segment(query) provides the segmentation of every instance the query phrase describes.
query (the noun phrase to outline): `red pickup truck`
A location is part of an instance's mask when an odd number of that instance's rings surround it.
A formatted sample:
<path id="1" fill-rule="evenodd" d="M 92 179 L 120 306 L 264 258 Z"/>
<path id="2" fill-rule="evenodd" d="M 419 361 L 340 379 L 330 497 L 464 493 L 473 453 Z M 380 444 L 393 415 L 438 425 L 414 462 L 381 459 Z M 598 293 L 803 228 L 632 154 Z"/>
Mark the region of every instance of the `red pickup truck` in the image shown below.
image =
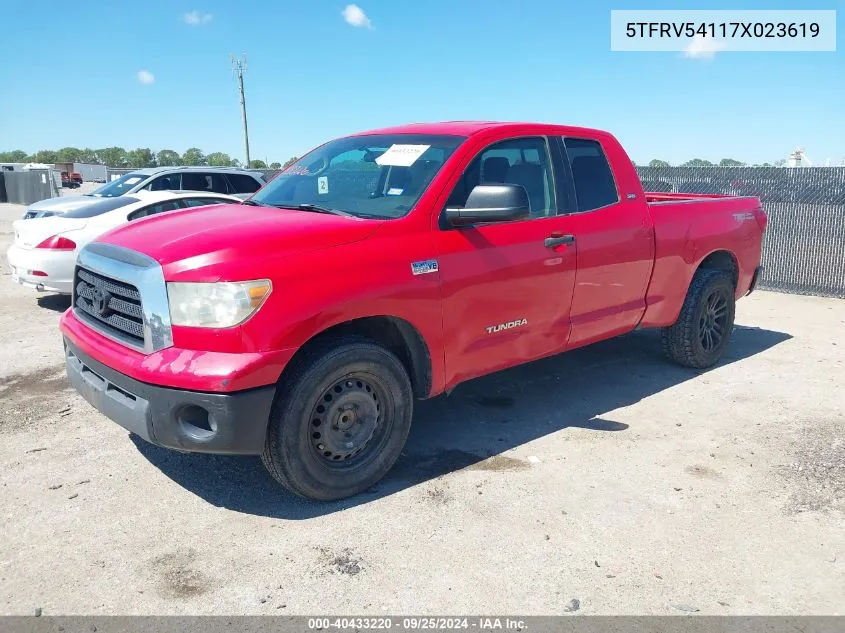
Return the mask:
<path id="1" fill-rule="evenodd" d="M 107 234 L 81 251 L 75 272 L 73 305 L 61 318 L 69 381 L 91 404 L 126 429 L 155 444 L 182 451 L 260 455 L 271 474 L 293 493 L 321 500 L 344 498 L 364 490 L 383 477 L 399 457 L 411 424 L 413 402 L 447 392 L 463 381 L 642 328 L 662 328 L 662 347 L 671 360 L 701 369 L 718 362 L 731 336 L 735 300 L 753 291 L 760 274 L 761 242 L 767 220 L 758 198 L 644 192 L 633 164 L 615 138 L 604 131 L 557 125 L 450 121 L 382 129 L 329 141 L 297 161 L 246 201 L 172 212 L 139 220 Z"/>

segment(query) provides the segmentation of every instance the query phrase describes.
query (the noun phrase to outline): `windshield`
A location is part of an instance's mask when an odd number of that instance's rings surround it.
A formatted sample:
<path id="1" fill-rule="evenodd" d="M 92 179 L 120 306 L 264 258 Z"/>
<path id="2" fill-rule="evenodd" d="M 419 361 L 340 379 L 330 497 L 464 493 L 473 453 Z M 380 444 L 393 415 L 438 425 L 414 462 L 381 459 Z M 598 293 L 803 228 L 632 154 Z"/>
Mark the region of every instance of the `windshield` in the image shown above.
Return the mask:
<path id="1" fill-rule="evenodd" d="M 130 173 L 124 175 L 117 179 L 101 187 L 86 195 L 98 197 L 115 197 L 120 196 L 126 193 L 137 185 L 149 176 L 138 173 Z"/>
<path id="2" fill-rule="evenodd" d="M 295 209 L 302 205 L 314 205 L 322 208 L 340 211 L 360 217 L 389 219 L 404 216 L 410 211 L 444 163 L 465 137 L 416 134 L 398 134 L 394 135 L 370 135 L 337 139 L 319 147 L 287 168 L 255 194 L 250 200 L 261 204 Z"/>

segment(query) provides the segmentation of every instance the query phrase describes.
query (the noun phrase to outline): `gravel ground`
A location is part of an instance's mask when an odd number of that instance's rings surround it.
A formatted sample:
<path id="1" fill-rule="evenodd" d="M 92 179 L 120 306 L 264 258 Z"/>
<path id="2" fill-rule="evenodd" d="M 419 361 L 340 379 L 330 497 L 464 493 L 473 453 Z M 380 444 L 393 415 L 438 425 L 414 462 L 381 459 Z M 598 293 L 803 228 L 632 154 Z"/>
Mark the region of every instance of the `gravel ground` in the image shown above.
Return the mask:
<path id="1" fill-rule="evenodd" d="M 452 395 L 419 404 L 407 449 L 395 469 L 374 490 L 342 503 L 318 504 L 293 498 L 273 484 L 257 459 L 178 454 L 146 445 L 100 415 L 66 386 L 57 321 L 68 300 L 11 285 L 5 261 L 0 276 L 0 545 L 0 612 L 9 614 L 191 614 L 557 614 L 576 611 L 586 614 L 835 614 L 845 606 L 845 354 L 845 301 L 759 292 L 739 302 L 736 335 L 721 366 L 703 373 L 675 367 L 660 359 L 654 333 L 642 332 L 461 385 Z M 0 247 L 5 251 L 22 208 L 0 204 Z"/>

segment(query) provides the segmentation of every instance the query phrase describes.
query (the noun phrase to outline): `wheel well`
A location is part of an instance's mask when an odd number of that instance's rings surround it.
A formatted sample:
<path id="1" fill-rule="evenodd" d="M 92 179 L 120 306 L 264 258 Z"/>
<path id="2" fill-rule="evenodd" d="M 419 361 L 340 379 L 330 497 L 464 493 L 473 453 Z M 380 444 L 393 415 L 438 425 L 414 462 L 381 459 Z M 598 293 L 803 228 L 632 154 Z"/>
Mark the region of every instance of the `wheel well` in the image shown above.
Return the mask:
<path id="1" fill-rule="evenodd" d="M 707 256 L 699 265 L 699 269 L 705 268 L 708 269 L 715 269 L 727 271 L 731 273 L 734 286 L 736 289 L 738 282 L 738 265 L 736 259 L 732 253 L 728 251 L 720 250 L 722 251 L 716 251 Z"/>
<path id="2" fill-rule="evenodd" d="M 335 325 L 317 334 L 306 342 L 291 361 L 290 365 L 307 349 L 330 338 L 345 336 L 358 336 L 372 340 L 380 344 L 397 356 L 405 368 L 410 378 L 414 396 L 421 399 L 428 397 L 432 384 L 431 357 L 427 346 L 421 334 L 413 325 L 401 318 L 388 316 L 372 316 L 356 319 Z"/>

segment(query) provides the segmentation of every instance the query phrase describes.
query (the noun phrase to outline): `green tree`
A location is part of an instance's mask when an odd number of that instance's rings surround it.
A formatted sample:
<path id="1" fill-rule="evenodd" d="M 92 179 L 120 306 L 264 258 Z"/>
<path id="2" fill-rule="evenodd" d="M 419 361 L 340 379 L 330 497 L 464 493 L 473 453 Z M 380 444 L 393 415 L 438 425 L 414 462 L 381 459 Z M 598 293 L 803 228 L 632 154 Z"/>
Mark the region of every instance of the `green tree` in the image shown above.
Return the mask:
<path id="1" fill-rule="evenodd" d="M 201 166 L 206 164 L 206 157 L 200 149 L 196 147 L 187 149 L 182 155 L 181 159 L 182 165 L 191 166 Z"/>
<path id="2" fill-rule="evenodd" d="M 290 158 L 282 165 L 282 168 L 286 168 L 295 163 L 299 158 L 295 156 L 294 156 Z"/>
<path id="3" fill-rule="evenodd" d="M 135 168 L 142 168 L 154 166 L 154 156 L 152 151 L 148 148 L 138 148 L 128 152 L 126 158 L 127 166 Z"/>
<path id="4" fill-rule="evenodd" d="M 220 152 L 214 152 L 207 155 L 206 159 L 208 165 L 213 166 L 229 167 L 232 163 L 232 159 L 228 156 L 230 155 Z"/>
<path id="5" fill-rule="evenodd" d="M 80 159 L 81 151 L 79 148 L 71 147 L 66 147 L 59 149 L 56 153 L 56 162 L 81 162 Z"/>
<path id="6" fill-rule="evenodd" d="M 12 162 L 14 163 L 27 162 L 28 156 L 23 150 L 15 150 L 8 152 L 0 152 L 0 162 Z"/>
<path id="7" fill-rule="evenodd" d="M 242 164 L 240 160 L 236 158 L 235 158 L 231 160 L 231 166 L 237 168 L 241 168 Z"/>
<path id="8" fill-rule="evenodd" d="M 181 158 L 178 152 L 168 149 L 163 149 L 158 152 L 156 156 L 157 166 L 177 166 L 181 164 Z"/>
<path id="9" fill-rule="evenodd" d="M 93 149 L 89 148 L 85 148 L 80 150 L 79 155 L 78 162 L 89 164 L 94 164 L 98 162 L 96 153 Z"/>
<path id="10" fill-rule="evenodd" d="M 109 148 L 96 149 L 96 155 L 101 163 L 110 167 L 120 168 L 125 166 L 127 161 L 127 154 L 125 149 L 120 147 L 109 147 Z"/>
<path id="11" fill-rule="evenodd" d="M 657 159 L 653 159 L 648 163 L 648 167 L 670 167 L 670 163 L 668 161 Z"/>
<path id="12" fill-rule="evenodd" d="M 278 162 L 272 162 L 269 166 L 270 169 L 279 169 L 281 168 L 281 164 Z"/>
<path id="13" fill-rule="evenodd" d="M 702 159 L 696 158 L 686 162 L 681 165 L 683 167 L 694 167 L 713 166 L 712 162 Z"/>
<path id="14" fill-rule="evenodd" d="M 258 169 L 267 169 L 267 166 L 265 162 L 259 159 L 252 159 L 249 164 L 249 168 Z"/>
<path id="15" fill-rule="evenodd" d="M 57 162 L 57 153 L 52 150 L 40 150 L 36 152 L 33 158 L 33 162 L 40 163 L 53 163 Z"/>
<path id="16" fill-rule="evenodd" d="M 719 166 L 724 167 L 733 167 L 744 166 L 747 164 L 740 161 L 733 159 L 728 158 L 724 158 L 719 161 Z"/>

